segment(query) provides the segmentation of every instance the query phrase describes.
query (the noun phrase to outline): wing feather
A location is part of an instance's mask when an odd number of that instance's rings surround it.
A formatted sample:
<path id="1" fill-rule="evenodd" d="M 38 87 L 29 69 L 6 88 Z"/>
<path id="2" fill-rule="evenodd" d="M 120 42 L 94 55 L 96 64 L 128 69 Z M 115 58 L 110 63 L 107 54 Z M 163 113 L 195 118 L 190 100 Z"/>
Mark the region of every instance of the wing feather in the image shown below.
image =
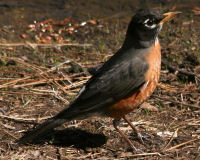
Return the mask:
<path id="1" fill-rule="evenodd" d="M 69 107 L 62 111 L 58 116 L 65 117 L 70 116 L 65 112 L 68 112 L 72 117 L 81 115 L 93 112 L 98 112 L 102 111 L 105 106 L 111 105 L 124 98 L 134 93 L 141 85 L 145 83 L 145 79 L 144 77 L 146 72 L 148 68 L 148 64 L 145 61 L 145 56 L 140 53 L 140 51 L 134 51 L 125 52 L 126 54 L 117 53 L 98 70 L 94 75 L 86 84 L 78 96 L 72 103 Z"/>

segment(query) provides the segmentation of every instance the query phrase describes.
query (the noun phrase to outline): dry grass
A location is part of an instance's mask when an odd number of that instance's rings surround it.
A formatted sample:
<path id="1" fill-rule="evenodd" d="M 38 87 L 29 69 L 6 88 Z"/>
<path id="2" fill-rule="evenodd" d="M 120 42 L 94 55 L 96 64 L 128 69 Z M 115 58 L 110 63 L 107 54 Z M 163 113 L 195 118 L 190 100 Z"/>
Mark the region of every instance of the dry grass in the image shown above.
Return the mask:
<path id="1" fill-rule="evenodd" d="M 105 61 L 119 48 L 124 36 L 127 23 L 121 25 L 107 21 L 103 21 L 99 24 L 95 20 L 87 26 L 81 27 L 79 22 L 75 22 L 78 32 L 68 33 L 70 28 L 65 28 L 61 25 L 55 32 L 63 32 L 59 35 L 65 34 L 74 38 L 75 43 L 70 42 L 66 44 L 76 44 L 79 46 L 70 46 L 54 45 L 52 42 L 49 48 L 48 43 L 44 45 L 41 42 L 40 45 L 28 43 L 19 43 L 14 46 L 9 43 L 4 43 L 4 48 L 1 48 L 0 65 L 0 155 L 0 159 L 111 159 L 200 159 L 199 149 L 200 151 L 200 93 L 197 73 L 194 69 L 199 67 L 198 58 L 193 59 L 193 57 L 199 54 L 199 46 L 193 42 L 189 44 L 181 40 L 191 38 L 190 42 L 199 41 L 199 37 L 189 35 L 199 32 L 199 23 L 193 24 L 193 31 L 188 33 L 192 26 L 185 26 L 182 22 L 176 21 L 165 28 L 160 37 L 163 48 L 163 59 L 168 61 L 169 65 L 176 66 L 174 69 L 164 65 L 162 66 L 161 79 L 155 92 L 148 101 L 150 105 L 142 107 L 127 116 L 145 138 L 145 145 L 141 145 L 133 132 L 126 123 L 121 122 L 120 127 L 130 138 L 136 147 L 140 149 L 140 152 L 131 152 L 127 145 L 113 128 L 110 118 L 101 118 L 97 117 L 84 120 L 73 121 L 60 127 L 53 133 L 53 137 L 48 138 L 38 144 L 34 144 L 27 146 L 22 146 L 15 143 L 26 131 L 62 110 L 67 104 L 71 102 L 84 84 L 90 77 L 87 71 L 88 68 L 100 65 Z M 29 33 L 39 35 L 41 28 L 34 27 L 39 30 Z M 94 44 L 91 46 L 84 45 L 90 43 Z M 51 34 L 47 32 L 46 38 Z M 40 40 L 44 39 L 41 35 Z M 192 19 L 186 19 L 187 22 Z M 170 33 L 171 36 L 165 36 Z M 54 24 L 52 20 L 50 24 Z M 42 23 L 38 21 L 38 25 Z"/>

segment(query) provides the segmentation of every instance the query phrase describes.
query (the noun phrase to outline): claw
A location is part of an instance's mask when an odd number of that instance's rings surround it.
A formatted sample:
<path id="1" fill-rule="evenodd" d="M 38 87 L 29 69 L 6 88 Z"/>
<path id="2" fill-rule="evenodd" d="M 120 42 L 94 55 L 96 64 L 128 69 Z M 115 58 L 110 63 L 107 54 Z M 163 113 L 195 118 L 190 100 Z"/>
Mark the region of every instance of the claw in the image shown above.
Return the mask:
<path id="1" fill-rule="evenodd" d="M 143 145 L 145 144 L 143 140 L 143 137 L 145 140 L 145 138 L 141 133 L 137 133 L 137 136 L 140 141 Z"/>
<path id="2" fill-rule="evenodd" d="M 136 133 L 138 140 L 142 143 L 140 144 L 146 145 L 146 143 L 144 141 L 152 143 L 152 141 L 148 138 L 152 136 L 146 133 L 144 134 L 146 135 L 144 135 L 139 132 Z"/>

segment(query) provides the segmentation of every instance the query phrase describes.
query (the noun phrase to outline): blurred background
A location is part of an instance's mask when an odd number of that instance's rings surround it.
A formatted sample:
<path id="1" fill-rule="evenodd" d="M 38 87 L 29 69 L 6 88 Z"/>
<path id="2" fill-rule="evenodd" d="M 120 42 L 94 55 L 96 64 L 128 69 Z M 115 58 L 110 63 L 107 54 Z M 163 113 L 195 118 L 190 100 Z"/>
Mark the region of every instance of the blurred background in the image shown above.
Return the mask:
<path id="1" fill-rule="evenodd" d="M 130 17 L 134 14 L 135 11 L 141 8 L 151 8 L 163 10 L 178 10 L 183 11 L 185 16 L 190 14 L 194 10 L 198 9 L 200 2 L 197 0 L 154 0 L 156 1 L 150 0 L 117 0 L 113 1 L 99 0 L 86 0 L 82 1 L 76 0 L 47 0 L 43 1 L 39 0 L 0 0 L 0 16 L 1 28 L 5 25 L 10 25 L 8 26 L 13 27 L 18 31 L 23 29 L 27 27 L 26 25 L 34 22 L 35 21 L 42 21 L 50 18 L 54 20 L 62 20 L 65 18 L 71 18 L 77 20 L 83 20 L 92 18 L 95 19 L 100 19 L 113 16 L 119 19 L 123 16 Z M 15 37 L 18 41 L 18 37 Z"/>

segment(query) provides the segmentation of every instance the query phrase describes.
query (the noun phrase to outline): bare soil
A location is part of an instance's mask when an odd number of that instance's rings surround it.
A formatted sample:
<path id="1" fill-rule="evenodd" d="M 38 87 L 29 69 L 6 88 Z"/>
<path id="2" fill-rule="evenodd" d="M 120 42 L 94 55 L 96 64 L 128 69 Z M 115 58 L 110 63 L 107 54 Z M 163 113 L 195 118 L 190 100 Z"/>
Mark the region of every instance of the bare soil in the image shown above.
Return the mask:
<path id="1" fill-rule="evenodd" d="M 195 159 L 200 159 L 200 37 L 200 2 L 196 0 L 185 1 L 171 0 L 144 1 L 122 0 L 109 1 L 103 0 L 67 1 L 63 0 L 59 1 L 49 0 L 44 1 L 36 0 L 32 1 L 20 0 L 1 0 L 0 5 L 0 77 L 0 159 L 101 159 Z M 48 137 L 43 138 L 34 144 L 28 145 L 20 145 L 15 142 L 27 131 L 62 110 L 76 96 L 80 89 L 90 76 L 88 69 L 102 64 L 119 49 L 123 41 L 128 24 L 133 14 L 141 7 L 148 7 L 163 10 L 179 10 L 183 13 L 164 26 L 159 36 L 162 49 L 162 68 L 160 81 L 155 92 L 145 104 L 127 116 L 145 138 L 145 145 L 141 144 L 134 133 L 125 122 L 121 122 L 120 127 L 133 142 L 139 151 L 131 151 L 129 147 L 114 129 L 112 125 L 112 119 L 94 117 L 84 120 L 72 121 L 58 128 Z"/>

